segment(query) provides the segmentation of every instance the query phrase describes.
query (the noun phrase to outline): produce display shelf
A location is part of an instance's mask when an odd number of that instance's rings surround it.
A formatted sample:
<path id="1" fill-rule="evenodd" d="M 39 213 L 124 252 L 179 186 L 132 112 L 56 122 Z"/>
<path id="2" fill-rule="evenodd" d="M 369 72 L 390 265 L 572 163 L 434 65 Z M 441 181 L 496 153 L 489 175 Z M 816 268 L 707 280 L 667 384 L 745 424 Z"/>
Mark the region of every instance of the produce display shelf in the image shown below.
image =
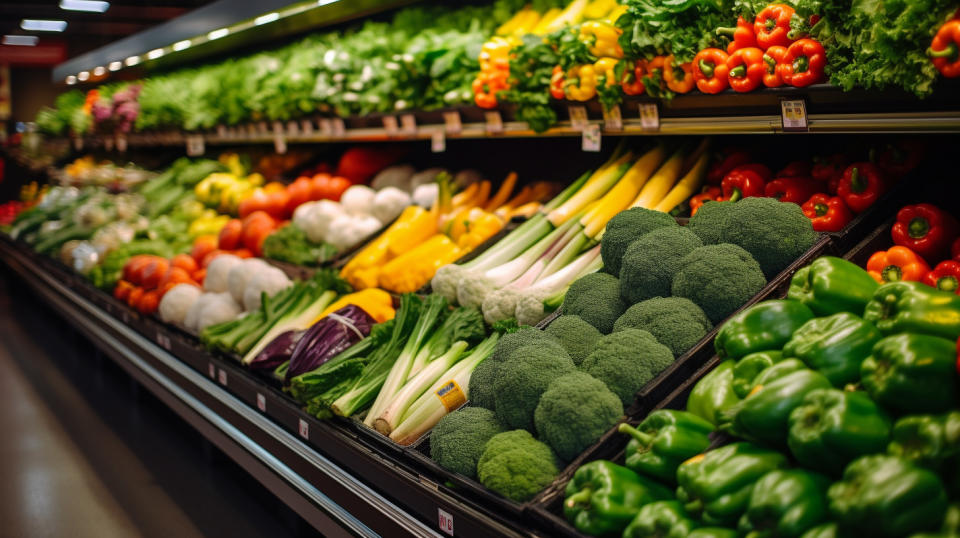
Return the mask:
<path id="1" fill-rule="evenodd" d="M 113 360 L 314 527 L 331 536 L 443 536 L 442 532 L 458 536 L 539 536 L 524 518 L 493 511 L 467 498 L 435 477 L 425 475 L 393 454 L 387 454 L 341 421 L 320 421 L 304 412 L 278 389 L 235 364 L 206 352 L 188 335 L 134 312 L 55 260 L 40 256 L 5 236 L 0 236 L 0 259 L 39 296 Z M 449 526 L 442 529 L 440 521 L 449 522 Z"/>

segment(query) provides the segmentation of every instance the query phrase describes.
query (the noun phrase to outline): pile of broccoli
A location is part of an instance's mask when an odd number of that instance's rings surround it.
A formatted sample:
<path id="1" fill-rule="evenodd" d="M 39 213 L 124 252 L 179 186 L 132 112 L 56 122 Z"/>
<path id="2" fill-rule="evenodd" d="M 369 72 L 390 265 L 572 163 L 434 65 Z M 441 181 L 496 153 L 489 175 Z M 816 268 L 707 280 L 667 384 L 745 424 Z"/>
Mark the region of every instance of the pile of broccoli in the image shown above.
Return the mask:
<path id="1" fill-rule="evenodd" d="M 616 320 L 621 316 L 628 306 L 620 296 L 620 287 L 618 278 L 606 273 L 591 273 L 580 278 L 569 287 L 562 305 L 562 313 L 567 314 L 577 315 L 604 334 L 610 333 Z"/>
<path id="2" fill-rule="evenodd" d="M 563 315 L 551 322 L 545 330 L 546 334 L 550 335 L 556 338 L 568 353 L 575 365 L 580 366 L 583 361 L 593 350 L 597 342 L 602 336 L 598 330 L 578 316 L 574 315 Z"/>
<path id="3" fill-rule="evenodd" d="M 722 243 L 715 245 L 709 245 L 696 249 L 682 259 L 681 268 L 674 278 L 672 286 L 673 296 L 685 297 L 701 307 L 711 321 L 717 324 L 745 303 L 762 289 L 766 283 L 763 271 L 755 259 L 745 249 L 732 244 Z"/>
<path id="4" fill-rule="evenodd" d="M 667 213 L 643 208 L 636 207 L 620 212 L 607 222 L 601 244 L 601 255 L 605 271 L 614 276 L 619 275 L 621 267 L 621 261 L 630 244 L 645 234 L 659 228 L 666 227 L 677 227 L 678 225 L 675 219 Z"/>
<path id="5" fill-rule="evenodd" d="M 781 202 L 773 198 L 750 197 L 735 203 L 727 211 L 719 225 L 719 242 L 738 245 L 748 252 L 758 262 L 766 277 L 771 278 L 784 269 L 813 245 L 818 237 L 812 226 L 811 220 L 805 217 L 800 207 L 793 203 Z"/>
<path id="6" fill-rule="evenodd" d="M 497 434 L 486 443 L 477 466 L 477 476 L 484 486 L 514 501 L 523 502 L 529 500 L 552 483 L 559 473 L 554 456 L 549 447 L 536 439 L 526 430 L 514 430 Z"/>
<path id="7" fill-rule="evenodd" d="M 630 244 L 623 256 L 619 276 L 620 293 L 623 299 L 631 304 L 655 297 L 669 296 L 673 277 L 680 268 L 683 257 L 699 247 L 703 246 L 701 239 L 692 231 L 680 226 L 672 226 L 658 229 L 645 234 Z"/>
<path id="8" fill-rule="evenodd" d="M 628 406 L 633 400 L 636 393 L 647 383 L 674 361 L 673 353 L 665 346 L 657 341 L 652 334 L 642 329 L 627 328 L 601 338 L 593 352 L 586 358 L 581 366 L 582 371 L 603 382 L 620 400 L 624 406 Z"/>
<path id="9" fill-rule="evenodd" d="M 584 450 L 596 442 L 606 432 L 615 425 L 623 414 L 623 406 L 620 399 L 602 382 L 583 372 L 573 372 L 560 377 L 552 381 L 543 395 L 535 411 L 535 423 L 538 437 L 546 442 L 563 461 L 571 461 Z"/>
<path id="10" fill-rule="evenodd" d="M 703 310 L 690 300 L 682 297 L 656 297 L 632 305 L 614 324 L 614 332 L 630 328 L 641 328 L 653 335 L 656 340 L 670 349 L 674 356 L 678 357 L 691 348 L 705 336 L 713 327 Z"/>
<path id="11" fill-rule="evenodd" d="M 491 438 L 505 430 L 492 411 L 481 407 L 465 407 L 444 416 L 436 425 L 432 431 L 430 439 L 430 450 L 431 458 L 444 468 L 471 478 L 475 478 L 477 465 L 485 445 Z"/>

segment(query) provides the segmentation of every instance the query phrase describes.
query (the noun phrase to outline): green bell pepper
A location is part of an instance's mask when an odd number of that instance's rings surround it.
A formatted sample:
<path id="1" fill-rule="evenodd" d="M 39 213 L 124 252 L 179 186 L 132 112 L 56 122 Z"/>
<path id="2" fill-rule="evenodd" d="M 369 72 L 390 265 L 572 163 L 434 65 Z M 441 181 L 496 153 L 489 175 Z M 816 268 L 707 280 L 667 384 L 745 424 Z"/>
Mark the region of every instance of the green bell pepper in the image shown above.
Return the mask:
<path id="1" fill-rule="evenodd" d="M 658 501 L 645 505 L 622 534 L 622 538 L 645 538 L 649 537 L 666 538 L 687 538 L 693 529 L 697 527 L 697 522 L 690 518 L 679 501 L 673 500 Z"/>
<path id="2" fill-rule="evenodd" d="M 870 353 L 875 343 L 881 339 L 881 333 L 873 324 L 851 313 L 842 312 L 827 317 L 810 320 L 797 330 L 783 349 L 784 356 L 799 358 L 810 368 L 818 371 L 827 377 L 835 387 L 842 387 L 848 383 L 856 382 L 860 376 L 860 365 Z"/>
<path id="3" fill-rule="evenodd" d="M 769 472 L 757 481 L 753 489 L 747 510 L 741 518 L 738 528 L 748 538 L 799 538 L 803 533 L 829 518 L 825 492 L 830 482 L 825 476 L 801 469 L 781 470 L 777 469 Z"/>
<path id="4" fill-rule="evenodd" d="M 733 389 L 732 383 L 733 379 L 734 360 L 725 360 L 718 365 L 695 385 L 688 398 L 686 410 L 716 425 L 718 421 L 717 415 L 720 411 L 728 409 L 740 401 Z"/>
<path id="5" fill-rule="evenodd" d="M 955 343 L 939 337 L 922 334 L 899 334 L 884 338 L 875 345 L 872 355 L 865 360 L 861 366 L 862 384 L 873 399 L 886 408 L 902 413 L 934 413 L 947 411 L 957 406 L 957 375 L 955 371 Z"/>
<path id="6" fill-rule="evenodd" d="M 753 388 L 757 377 L 764 371 L 783 360 L 783 354 L 779 351 L 765 351 L 752 353 L 740 359 L 733 368 L 733 388 L 738 397 L 745 398 Z"/>
<path id="7" fill-rule="evenodd" d="M 801 538 L 837 538 L 841 537 L 838 526 L 836 522 L 829 522 L 817 526 L 804 533 Z"/>
<path id="8" fill-rule="evenodd" d="M 686 461 L 678 468 L 677 475 L 678 487 L 676 495 L 688 513 L 708 525 L 725 526 L 734 526 L 747 508 L 755 482 L 767 472 L 787 466 L 787 458 L 777 451 L 764 449 L 747 442 L 736 442 L 696 456 Z"/>
<path id="9" fill-rule="evenodd" d="M 903 459 L 885 455 L 863 456 L 853 462 L 845 469 L 842 479 L 831 486 L 828 492 L 831 513 L 835 516 L 841 529 L 857 536 L 905 536 L 911 533 L 938 528 L 943 520 L 947 506 L 946 494 L 941 480 L 931 471 L 918 467 Z"/>
<path id="10" fill-rule="evenodd" d="M 879 284 L 863 269 L 851 262 L 837 257 L 825 256 L 817 259 L 807 266 L 798 270 L 792 278 L 787 297 L 805 304 L 818 316 L 826 316 L 842 312 L 849 312 L 861 316 Z"/>
<path id="11" fill-rule="evenodd" d="M 909 332 L 938 336 L 955 341 L 960 337 L 960 295 L 942 291 L 918 282 L 906 281 L 890 282 L 879 287 L 866 307 L 863 317 L 872 322 L 885 334 L 891 334 Z"/>
<path id="12" fill-rule="evenodd" d="M 938 470 L 944 462 L 960 453 L 960 411 L 955 410 L 942 415 L 917 415 L 900 418 L 894 425 L 888 450 L 889 454 L 903 458 L 925 467 Z"/>
<path id="13" fill-rule="evenodd" d="M 684 461 L 706 450 L 710 444 L 709 436 L 714 430 L 714 426 L 703 418 L 685 411 L 661 409 L 653 412 L 636 428 L 624 423 L 620 424 L 619 431 L 632 437 L 626 448 L 626 467 L 641 475 L 650 476 L 668 484 L 675 484 L 677 467 Z"/>
<path id="14" fill-rule="evenodd" d="M 788 444 L 793 455 L 804 466 L 836 476 L 840 474 L 848 463 L 860 456 L 882 452 L 890 436 L 890 419 L 864 392 L 849 392 L 831 388 L 811 391 L 804 398 L 802 404 L 790 412 Z"/>
<path id="15" fill-rule="evenodd" d="M 798 301 L 788 300 L 768 300 L 756 304 L 729 319 L 719 330 L 714 342 L 717 353 L 721 358 L 740 358 L 757 351 L 778 350 L 788 341 L 795 330 L 812 318 L 813 314 L 808 307 Z"/>
<path id="16" fill-rule="evenodd" d="M 738 533 L 734 530 L 721 527 L 700 527 L 695 529 L 687 535 L 687 538 L 738 538 Z"/>
<path id="17" fill-rule="evenodd" d="M 629 469 L 605 460 L 597 460 L 581 466 L 574 474 L 566 488 L 566 498 L 564 504 L 564 515 L 579 531 L 592 536 L 620 536 L 624 528 L 628 526 L 642 506 L 655 501 L 668 499 L 672 497 L 670 490 L 651 479 L 640 476 Z"/>
<path id="18" fill-rule="evenodd" d="M 789 428 L 789 417 L 791 412 L 800 405 L 807 394 L 816 389 L 831 387 L 829 380 L 821 374 L 811 370 L 805 369 L 790 373 L 765 385 L 761 385 L 740 403 L 726 411 L 720 413 L 720 429 L 746 439 L 778 446 L 786 446 Z"/>

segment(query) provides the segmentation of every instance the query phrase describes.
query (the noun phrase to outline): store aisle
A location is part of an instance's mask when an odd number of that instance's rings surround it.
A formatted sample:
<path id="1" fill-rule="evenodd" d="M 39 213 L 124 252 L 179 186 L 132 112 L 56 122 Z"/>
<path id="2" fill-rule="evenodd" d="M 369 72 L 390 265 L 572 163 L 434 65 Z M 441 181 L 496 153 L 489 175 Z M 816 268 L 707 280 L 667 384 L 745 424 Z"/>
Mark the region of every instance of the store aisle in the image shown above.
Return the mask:
<path id="1" fill-rule="evenodd" d="M 36 537 L 59 536 L 108 538 L 118 536 L 192 537 L 197 536 L 282 536 L 308 533 L 303 522 L 160 403 L 105 358 L 26 292 L 17 288 L 21 283 L 0 271 L 0 478 L 0 536 Z"/>

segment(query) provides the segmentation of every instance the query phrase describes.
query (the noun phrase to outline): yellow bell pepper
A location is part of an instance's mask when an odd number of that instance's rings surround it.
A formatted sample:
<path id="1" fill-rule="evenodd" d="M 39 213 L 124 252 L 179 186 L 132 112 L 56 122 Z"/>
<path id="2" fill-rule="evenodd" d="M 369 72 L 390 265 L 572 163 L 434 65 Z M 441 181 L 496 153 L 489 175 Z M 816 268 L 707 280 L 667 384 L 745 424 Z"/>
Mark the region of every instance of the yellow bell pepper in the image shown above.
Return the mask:
<path id="1" fill-rule="evenodd" d="M 609 24 L 615 24 L 619 17 L 626 13 L 629 7 L 625 5 L 619 5 L 612 10 L 611 10 L 603 20 L 605 22 Z"/>
<path id="2" fill-rule="evenodd" d="M 502 229 L 504 222 L 494 214 L 476 208 L 468 214 L 469 220 L 464 228 L 463 232 L 454 237 L 458 247 L 467 251 L 472 250 L 497 233 Z"/>
<path id="3" fill-rule="evenodd" d="M 490 71 L 496 69 L 509 69 L 509 52 L 516 42 L 512 39 L 501 37 L 494 37 L 482 45 L 481 52 L 478 59 L 481 67 L 481 71 Z"/>
<path id="4" fill-rule="evenodd" d="M 355 289 L 362 289 L 376 286 L 379 272 L 383 265 L 398 253 L 402 253 L 408 251 L 436 232 L 436 222 L 431 213 L 417 206 L 408 206 L 390 227 L 356 254 L 341 270 L 341 277 L 348 281 Z"/>
<path id="5" fill-rule="evenodd" d="M 552 24 L 562 13 L 564 9 L 558 8 L 551 8 L 542 15 L 539 20 L 530 33 L 539 36 L 547 34 Z"/>
<path id="6" fill-rule="evenodd" d="M 438 233 L 417 247 L 394 259 L 384 266 L 380 273 L 379 280 L 380 287 L 398 293 L 408 293 L 417 291 L 429 282 L 439 267 L 456 261 L 463 253 L 446 235 Z"/>
<path id="7" fill-rule="evenodd" d="M 192 221 L 188 229 L 188 234 L 192 239 L 202 235 L 217 235 L 230 219 L 229 215 L 210 215 L 206 214 Z"/>
<path id="8" fill-rule="evenodd" d="M 600 19 L 609 13 L 610 11 L 618 6 L 617 0 L 594 0 L 588 4 L 584 10 L 583 14 L 584 18 L 592 20 L 596 19 Z"/>
<path id="9" fill-rule="evenodd" d="M 346 306 L 352 304 L 361 308 L 365 311 L 380 324 L 393 318 L 395 314 L 395 310 L 393 307 L 393 300 L 389 293 L 379 288 L 372 287 L 363 290 L 342 296 L 325 309 L 319 316 L 310 323 L 311 326 L 329 314 Z"/>
<path id="10" fill-rule="evenodd" d="M 587 64 L 576 66 L 568 70 L 565 80 L 565 94 L 568 99 L 576 101 L 587 101 L 596 96 L 597 90 L 597 75 L 593 65 Z"/>
<path id="11" fill-rule="evenodd" d="M 586 43 L 591 54 L 599 58 L 623 58 L 623 51 L 618 42 L 622 30 L 604 22 L 594 21 L 581 24 L 579 38 L 582 42 Z"/>
<path id="12" fill-rule="evenodd" d="M 616 67 L 620 60 L 612 57 L 604 57 L 593 64 L 594 72 L 597 77 L 598 82 L 598 86 L 603 85 L 608 86 L 608 87 L 617 85 L 619 81 L 615 71 Z"/>

